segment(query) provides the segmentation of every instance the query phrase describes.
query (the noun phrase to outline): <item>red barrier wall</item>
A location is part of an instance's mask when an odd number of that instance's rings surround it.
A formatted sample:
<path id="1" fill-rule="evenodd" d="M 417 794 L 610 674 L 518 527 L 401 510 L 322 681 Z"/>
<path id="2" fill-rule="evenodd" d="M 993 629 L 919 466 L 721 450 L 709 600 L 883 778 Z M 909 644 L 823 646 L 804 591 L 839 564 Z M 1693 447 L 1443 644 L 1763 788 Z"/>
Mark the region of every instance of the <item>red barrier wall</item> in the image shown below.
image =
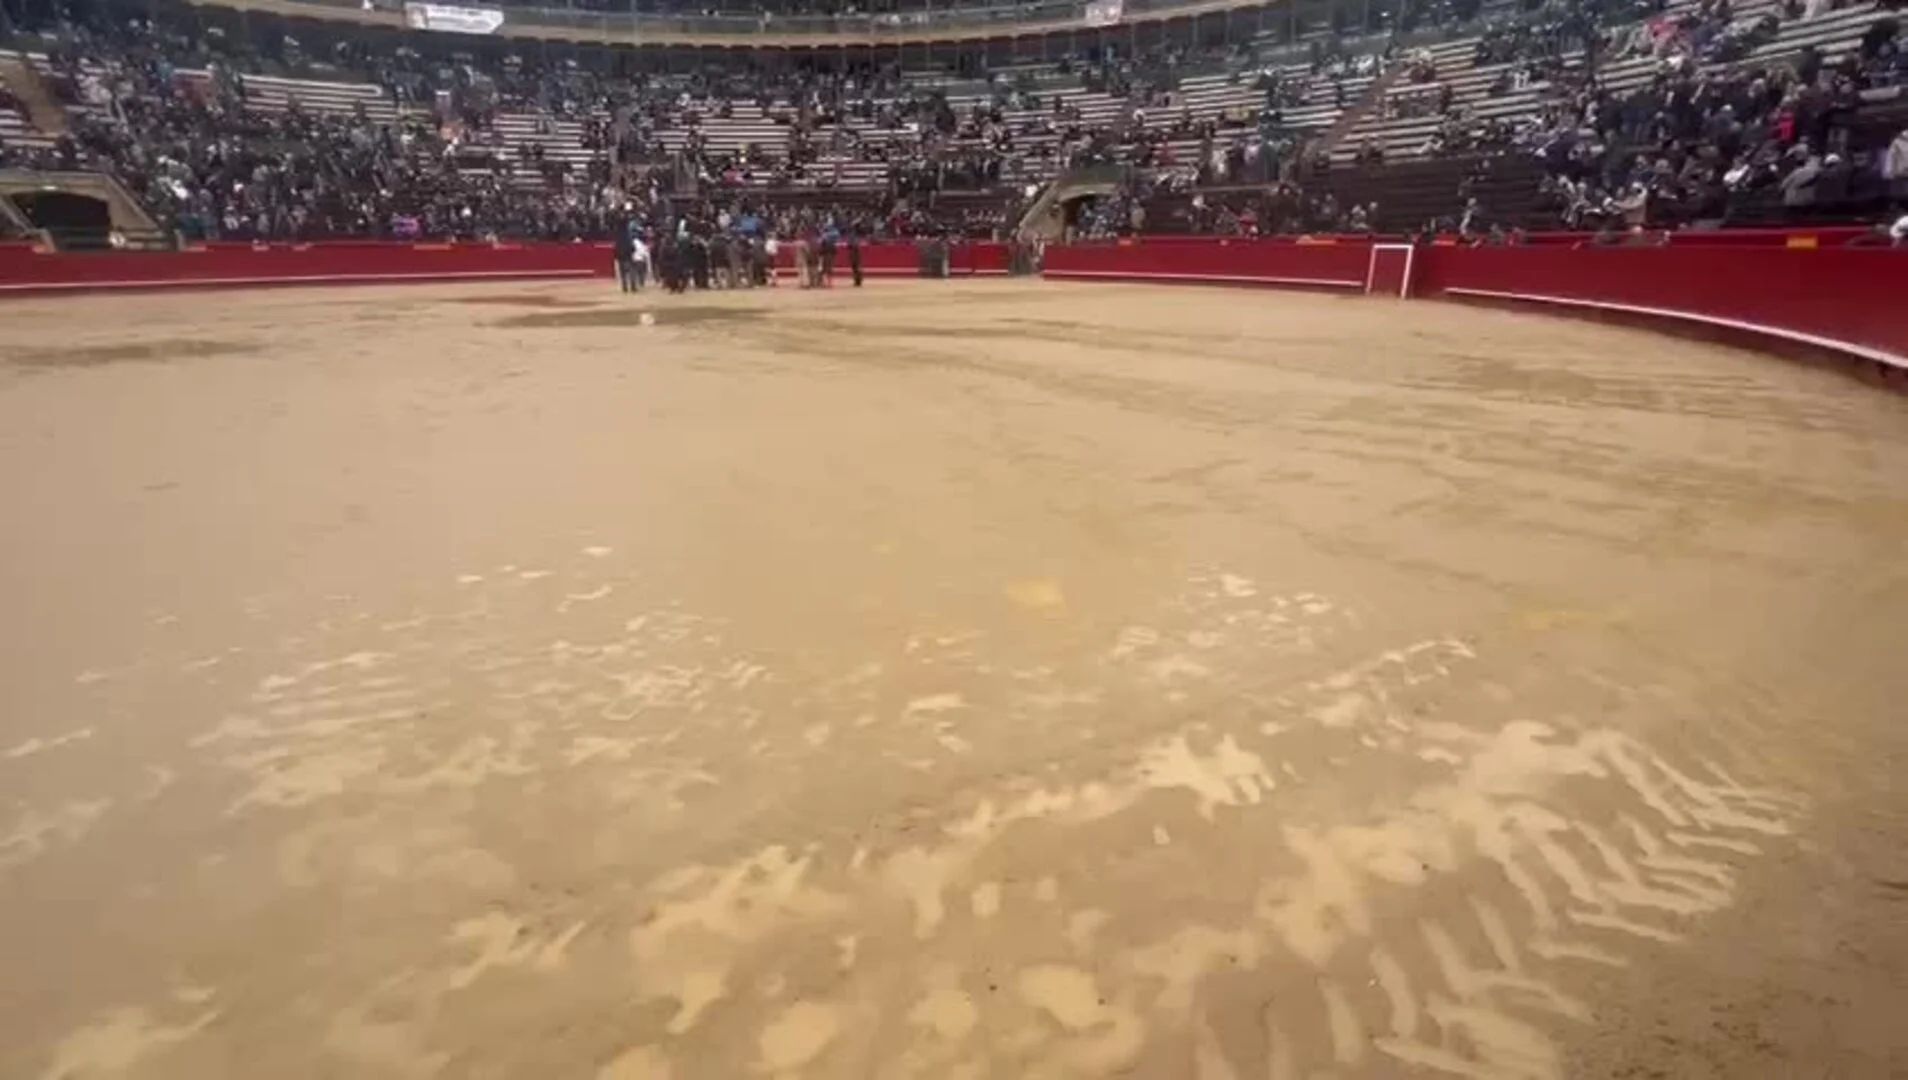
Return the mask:
<path id="1" fill-rule="evenodd" d="M 1665 248 L 1445 248 L 1419 252 L 1414 288 L 1415 295 L 1514 301 L 1693 325 L 1829 349 L 1908 368 L 1908 252 L 1878 247 L 1791 249 L 1775 247 L 1673 246 Z"/>
<path id="2" fill-rule="evenodd" d="M 345 241 L 301 244 L 212 243 L 181 253 L 127 252 L 71 253 L 41 252 L 26 244 L 0 244 L 0 296 L 100 289 L 385 283 L 495 279 L 555 279 L 612 276 L 612 252 L 606 243 L 472 244 Z M 1005 273 L 1009 262 L 1005 245 L 992 243 L 957 243 L 949 260 L 954 275 Z M 918 272 L 918 250 L 912 242 L 864 244 L 864 267 L 870 275 L 912 275 Z M 845 252 L 838 262 L 846 274 Z"/>
<path id="3" fill-rule="evenodd" d="M 1908 368 L 1908 252 L 1882 248 L 1785 246 L 1827 241 L 1819 229 L 1789 234 L 1766 231 L 1741 234 L 1716 233 L 1658 248 L 1594 248 L 1545 243 L 1513 248 L 1421 247 L 1413 253 L 1411 292 L 1416 296 L 1544 304 L 1561 311 L 1598 312 L 1705 327 L 1842 352 Z M 41 253 L 26 245 L 0 245 L 0 296 L 88 289 L 370 283 L 421 281 L 605 277 L 611 273 L 609 247 L 602 244 L 457 244 L 366 242 L 289 245 L 213 244 L 185 253 Z M 1049 248 L 1046 273 L 1053 277 L 1276 285 L 1364 290 L 1370 263 L 1370 242 L 1360 237 L 1320 242 L 1186 237 Z M 1001 243 L 961 243 L 951 251 L 952 274 L 1004 274 L 1009 254 Z M 863 264 L 872 275 L 912 275 L 919 264 L 914 243 L 866 244 Z"/>
<path id="4" fill-rule="evenodd" d="M 39 252 L 27 245 L 0 245 L 0 294 L 49 292 L 81 289 L 371 283 L 499 278 L 568 278 L 611 275 L 611 254 L 608 246 L 589 243 L 510 245 L 427 243 L 338 242 L 306 245 L 263 245 L 216 243 L 180 253 L 136 252 L 65 253 Z"/>
<path id="5" fill-rule="evenodd" d="M 1782 234 L 1763 231 L 1749 237 L 1705 233 L 1704 239 L 1662 247 L 1589 247 L 1548 244 L 1513 247 L 1420 246 L 1412 254 L 1410 296 L 1518 302 L 1574 313 L 1602 313 L 1757 337 L 1765 342 L 1823 348 L 1908 369 L 1908 251 L 1876 247 L 1788 247 Z M 1136 242 L 1050 247 L 1046 259 L 1048 277 L 1365 288 L 1371 253 L 1368 241 L 1346 238 L 1327 244 L 1208 238 L 1146 238 Z M 1794 235 L 1816 243 L 1820 229 Z M 1395 275 L 1384 291 L 1395 292 Z"/>
<path id="6" fill-rule="evenodd" d="M 1249 284 L 1351 289 L 1363 289 L 1369 257 L 1369 243 L 1363 240 L 1310 244 L 1279 240 L 1263 240 L 1167 237 L 1100 245 L 1055 246 L 1047 249 L 1043 271 L 1048 277 L 1061 278 L 1158 280 L 1226 284 Z"/>
<path id="7" fill-rule="evenodd" d="M 980 275 L 1003 275 L 1009 272 L 1012 263 L 1008 244 L 991 242 L 957 244 L 956 260 L 965 254 L 968 273 Z"/>

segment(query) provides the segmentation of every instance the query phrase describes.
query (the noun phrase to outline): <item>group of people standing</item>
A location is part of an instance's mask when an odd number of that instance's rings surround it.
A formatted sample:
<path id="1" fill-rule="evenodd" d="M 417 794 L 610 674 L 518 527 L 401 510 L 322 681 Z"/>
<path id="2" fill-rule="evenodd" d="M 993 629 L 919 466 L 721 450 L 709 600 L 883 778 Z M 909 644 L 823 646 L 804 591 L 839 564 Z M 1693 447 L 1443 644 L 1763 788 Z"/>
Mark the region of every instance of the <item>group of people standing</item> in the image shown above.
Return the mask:
<path id="1" fill-rule="evenodd" d="M 802 287 L 832 287 L 836 265 L 844 247 L 853 285 L 860 288 L 864 280 L 863 250 L 858 232 L 851 229 L 845 235 L 831 223 L 812 237 L 797 237 L 791 245 L 798 282 Z"/>
<path id="2" fill-rule="evenodd" d="M 685 220 L 657 232 L 653 247 L 648 241 L 643 223 L 633 218 L 613 231 L 613 250 L 618 281 L 623 292 L 641 291 L 652 277 L 668 291 L 680 293 L 690 288 L 748 288 L 778 284 L 776 261 L 782 247 L 789 247 L 800 287 L 832 287 L 836 263 L 844 247 L 854 286 L 864 284 L 862 245 L 858 230 L 843 231 L 832 224 L 784 243 L 763 234 L 695 229 Z"/>

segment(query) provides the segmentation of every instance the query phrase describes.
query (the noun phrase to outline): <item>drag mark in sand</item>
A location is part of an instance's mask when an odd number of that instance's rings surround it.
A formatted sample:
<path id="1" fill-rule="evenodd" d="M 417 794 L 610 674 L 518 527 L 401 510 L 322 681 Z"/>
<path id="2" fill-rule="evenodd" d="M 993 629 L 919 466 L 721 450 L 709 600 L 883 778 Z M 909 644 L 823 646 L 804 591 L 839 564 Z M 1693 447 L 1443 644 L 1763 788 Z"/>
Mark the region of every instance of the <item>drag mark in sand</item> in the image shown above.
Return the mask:
<path id="1" fill-rule="evenodd" d="M 219 1015 L 218 1010 L 208 1010 L 185 1022 L 167 1023 L 155 1019 L 149 1010 L 139 1007 L 123 1007 L 108 1011 L 93 1022 L 68 1033 L 56 1045 L 51 1063 L 41 1075 L 41 1080 L 78 1080 L 101 1075 L 123 1075 L 151 1056 L 196 1035 Z"/>
<path id="2" fill-rule="evenodd" d="M 1692 920 L 1730 905 L 1739 868 L 1758 842 L 1788 834 L 1798 807 L 1783 795 L 1746 788 L 1709 767 L 1675 765 L 1629 734 L 1519 720 L 1492 729 L 1440 722 L 1395 723 L 1400 702 L 1476 657 L 1474 646 L 1447 638 L 1391 648 L 1298 687 L 1289 711 L 1314 718 L 1328 745 L 1390 755 L 1417 783 L 1363 819 L 1310 821 L 1286 813 L 1256 724 L 1234 732 L 1197 724 L 1140 745 L 1125 765 L 1077 783 L 1001 780 L 931 831 L 848 857 L 826 845 L 772 846 L 729 866 L 686 867 L 654 883 L 653 911 L 631 938 L 633 969 L 645 996 L 674 1003 L 657 1052 L 712 1064 L 724 1051 L 701 1036 L 708 1017 L 756 1012 L 736 991 L 805 951 L 802 941 L 856 937 L 855 962 L 832 970 L 832 1009 L 904 1022 L 914 1035 L 893 1076 L 936 1075 L 965 1061 L 1015 1073 L 1085 1077 L 1163 1064 L 1182 1052 L 1245 1075 L 1306 1075 L 1309 1069 L 1382 1069 L 1381 1061 L 1459 1076 L 1554 1080 L 1564 1074 L 1556 1030 L 1588 1021 L 1588 1005 L 1566 987 L 1576 966 L 1623 966 L 1635 952 L 1680 939 Z M 1135 864 L 1168 859 L 1185 842 L 1247 852 L 1276 836 L 1258 875 L 1199 889 L 1208 916 L 1161 933 L 1145 899 L 1093 887 Z M 795 1059 L 840 1073 L 873 1066 L 864 1041 L 788 1033 L 788 1011 L 758 1029 Z M 1273 1002 L 1246 1037 L 1228 1012 L 1207 1012 L 1205 985 L 1245 977 Z M 886 979 L 871 974 L 882 956 L 935 975 L 903 1017 L 891 1013 Z M 1127 631 L 1114 653 L 1143 670 L 1159 637 Z M 1015 888 L 1036 874 L 1029 859 L 1059 843 L 1065 876 Z M 1365 705 L 1347 722 L 1319 709 L 1356 692 Z M 930 716 L 966 704 L 936 695 L 907 711 Z M 1420 911 L 1417 894 L 1434 886 L 1458 904 Z"/>
<path id="3" fill-rule="evenodd" d="M 94 735 L 94 729 L 87 727 L 48 737 L 31 737 L 9 748 L 3 755 L 8 759 L 18 759 L 89 739 Z"/>
<path id="4" fill-rule="evenodd" d="M 1195 1058 L 1212 1075 L 1283 1076 L 1402 1065 L 1463 1076 L 1551 1079 L 1562 1074 L 1556 1031 L 1588 1015 L 1569 983 L 1574 968 L 1612 966 L 1687 934 L 1692 921 L 1732 903 L 1739 866 L 1788 833 L 1799 806 L 1610 729 L 1524 719 L 1498 724 L 1421 717 L 1412 707 L 1478 656 L 1475 644 L 1441 636 L 1396 645 L 1163 728 L 1046 771 L 987 776 L 845 835 L 791 835 L 723 860 L 679 865 L 652 876 L 620 911 L 586 913 L 489 901 L 448 922 L 426 963 L 333 1016 L 326 1044 L 339 1060 L 421 1075 L 445 1063 L 425 1024 L 384 1015 L 430 1017 L 446 994 L 479 992 L 512 978 L 571 980 L 579 964 L 617 964 L 640 1007 L 622 1045 L 599 1059 L 604 1076 L 851 1073 L 1099 1076 L 1114 1072 L 1169 1073 Z M 717 625 L 658 604 L 630 613 L 604 592 L 594 631 L 503 647 L 486 635 L 379 641 L 263 673 L 238 711 L 200 733 L 193 747 L 248 782 L 233 813 L 328 806 L 329 819 L 286 832 L 276 863 L 284 886 L 373 889 L 416 878 L 488 898 L 522 889 L 527 874 L 484 848 L 457 812 L 463 792 L 563 777 L 566 790 L 660 820 L 730 783 L 729 769 L 689 750 L 752 728 L 783 676 L 754 657 L 724 654 Z M 1110 631 L 1082 671 L 1016 670 L 1006 703 L 970 691 L 948 658 L 979 664 L 989 643 L 966 631 L 916 634 L 903 652 L 932 676 L 882 701 L 878 662 L 826 680 L 828 715 L 895 718 L 869 736 L 964 745 L 1003 707 L 1092 718 L 1109 680 L 1171 717 L 1173 694 L 1204 691 L 1243 654 L 1306 657 L 1355 616 L 1317 593 L 1275 594 L 1236 574 L 1197 582 L 1181 612 Z M 1394 785 L 1365 807 L 1314 809 L 1305 792 L 1351 760 L 1382 763 Z M 7 860 L 83 833 L 107 805 L 33 825 L 0 847 Z M 448 740 L 426 720 L 469 699 L 478 687 L 485 725 Z M 792 728 L 779 752 L 824 754 L 841 741 L 830 719 Z M 190 1038 L 197 1027 L 141 1022 L 142 1055 Z M 411 814 L 410 835 L 389 837 L 365 802 Z M 616 935 L 625 945 L 609 960 L 582 947 L 584 933 Z M 1185 866 L 1218 850 L 1233 864 L 1194 875 Z M 1266 1003 L 1245 1016 L 1222 1003 L 1243 996 Z"/>
<path id="5" fill-rule="evenodd" d="M 0 871 L 31 861 L 56 847 L 78 843 L 113 805 L 111 798 L 69 800 L 49 810 L 27 807 L 15 820 L 12 826 L 0 839 Z"/>

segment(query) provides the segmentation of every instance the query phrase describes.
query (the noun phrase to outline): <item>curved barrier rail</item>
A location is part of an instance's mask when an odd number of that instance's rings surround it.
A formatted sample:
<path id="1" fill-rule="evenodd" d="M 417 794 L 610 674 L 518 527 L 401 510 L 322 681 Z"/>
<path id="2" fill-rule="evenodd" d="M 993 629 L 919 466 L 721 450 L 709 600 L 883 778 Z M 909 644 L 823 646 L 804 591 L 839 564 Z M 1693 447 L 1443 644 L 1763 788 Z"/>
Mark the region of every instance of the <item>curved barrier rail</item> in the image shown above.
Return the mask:
<path id="1" fill-rule="evenodd" d="M 1062 279 L 1148 281 L 1307 287 L 1406 297 L 1516 303 L 1578 314 L 1598 314 L 1753 338 L 1764 344 L 1824 349 L 1908 371 L 1908 251 L 1880 247 L 1838 246 L 1860 230 L 1688 236 L 1657 247 L 1590 247 L 1568 237 L 1517 247 L 1415 246 L 1382 238 L 1339 238 L 1321 242 L 1177 238 L 1049 248 L 1045 276 Z"/>
<path id="2" fill-rule="evenodd" d="M 1609 315 L 1839 353 L 1908 370 L 1908 251 L 1843 245 L 1845 232 L 1716 235 L 1676 240 L 1663 247 L 1584 247 L 1555 238 L 1521 247 L 1414 246 L 1383 238 L 1338 238 L 1312 242 L 1208 238 L 1150 238 L 1121 244 L 1056 246 L 1046 252 L 1047 277 L 1310 288 L 1348 293 L 1537 305 L 1564 313 Z M 186 252 L 55 253 L 20 244 L 0 244 L 0 297 L 103 290 L 503 280 L 560 280 L 611 276 L 611 253 L 605 244 L 476 244 L 348 241 L 304 244 L 212 243 Z M 951 248 L 948 270 L 954 276 L 1005 274 L 1009 248 L 998 243 L 961 243 Z M 920 251 L 910 242 L 864 245 L 864 269 L 871 276 L 907 276 L 919 273 Z"/>

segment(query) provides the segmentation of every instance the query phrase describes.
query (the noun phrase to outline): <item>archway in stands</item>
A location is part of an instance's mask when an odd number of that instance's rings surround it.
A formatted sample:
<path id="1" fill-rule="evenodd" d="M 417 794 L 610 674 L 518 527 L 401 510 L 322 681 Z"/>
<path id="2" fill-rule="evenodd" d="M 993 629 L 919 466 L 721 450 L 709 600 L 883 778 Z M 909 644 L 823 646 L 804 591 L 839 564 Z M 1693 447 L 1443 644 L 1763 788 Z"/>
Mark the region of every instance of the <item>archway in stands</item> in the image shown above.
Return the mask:
<path id="1" fill-rule="evenodd" d="M 44 230 L 52 235 L 57 246 L 64 249 L 104 247 L 109 245 L 113 225 L 110 207 L 106 201 L 88 195 L 62 190 L 13 192 L 10 198 L 34 228 Z"/>

